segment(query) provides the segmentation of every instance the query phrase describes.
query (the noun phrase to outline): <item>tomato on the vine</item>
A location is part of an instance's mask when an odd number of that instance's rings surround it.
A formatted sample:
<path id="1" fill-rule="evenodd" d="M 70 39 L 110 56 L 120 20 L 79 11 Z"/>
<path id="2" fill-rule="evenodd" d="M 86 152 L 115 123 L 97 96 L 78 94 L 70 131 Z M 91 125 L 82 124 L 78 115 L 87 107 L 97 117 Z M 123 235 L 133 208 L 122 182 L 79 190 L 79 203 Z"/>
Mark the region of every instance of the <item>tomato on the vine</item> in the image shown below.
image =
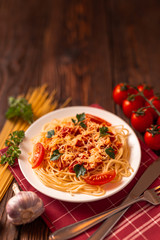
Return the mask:
<path id="1" fill-rule="evenodd" d="M 138 90 L 141 92 L 143 92 L 144 96 L 149 99 L 149 98 L 153 97 L 154 93 L 153 88 L 152 87 L 145 84 L 141 84 L 138 86 Z"/>
<path id="2" fill-rule="evenodd" d="M 145 108 L 141 108 L 137 110 L 138 111 L 132 113 L 131 118 L 131 123 L 132 125 L 135 129 L 136 130 L 140 132 L 145 132 L 145 130 L 151 126 L 152 123 L 153 125 L 153 117 L 149 110 Z"/>
<path id="3" fill-rule="evenodd" d="M 111 181 L 115 178 L 116 174 L 117 173 L 113 170 L 111 170 L 110 171 L 103 173 L 89 176 L 89 177 L 83 179 L 89 184 L 92 185 L 102 185 L 107 183 Z"/>
<path id="4" fill-rule="evenodd" d="M 156 125 L 152 126 L 148 129 L 146 131 L 144 136 L 144 140 L 145 142 L 151 149 L 156 150 L 160 150 L 160 127 L 159 125 Z"/>
<path id="5" fill-rule="evenodd" d="M 156 107 L 159 112 L 160 112 L 160 97 L 158 96 L 154 96 L 150 98 L 149 101 L 151 101 L 154 106 Z M 148 108 L 152 114 L 154 119 L 157 119 L 158 117 L 158 115 L 155 110 L 151 107 Z M 145 105 L 147 106 L 151 106 L 150 105 L 147 101 Z"/>
<path id="6" fill-rule="evenodd" d="M 160 125 L 160 115 L 157 120 L 157 125 Z"/>
<path id="7" fill-rule="evenodd" d="M 122 105 L 123 100 L 124 100 L 129 96 L 127 95 L 136 94 L 137 92 L 137 90 L 129 85 L 125 83 L 121 83 L 117 85 L 116 85 L 114 89 L 113 90 L 113 98 L 115 102 L 116 103 L 120 105 Z"/>
<path id="8" fill-rule="evenodd" d="M 123 111 L 125 115 L 129 118 L 130 118 L 133 111 L 137 111 L 139 108 L 143 107 L 144 103 L 142 97 L 137 95 L 132 95 L 130 96 L 126 99 L 123 101 L 122 106 Z"/>

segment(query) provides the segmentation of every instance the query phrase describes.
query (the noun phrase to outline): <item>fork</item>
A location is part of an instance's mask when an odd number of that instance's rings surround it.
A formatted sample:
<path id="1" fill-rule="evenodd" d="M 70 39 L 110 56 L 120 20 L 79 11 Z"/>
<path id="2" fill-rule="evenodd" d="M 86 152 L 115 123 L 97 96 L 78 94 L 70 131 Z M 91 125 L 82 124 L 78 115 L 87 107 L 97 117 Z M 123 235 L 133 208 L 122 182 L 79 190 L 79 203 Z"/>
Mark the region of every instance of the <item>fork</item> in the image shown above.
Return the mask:
<path id="1" fill-rule="evenodd" d="M 146 201 L 154 205 L 159 205 L 160 203 L 160 196 L 158 195 L 160 192 L 160 185 L 156 187 L 145 191 L 142 195 L 137 198 L 136 198 L 133 196 L 131 197 L 129 202 L 125 203 L 120 206 L 110 209 L 112 210 L 105 211 L 83 220 L 73 224 L 69 225 L 58 230 L 53 233 L 49 236 L 49 240 L 66 240 L 78 235 L 83 232 L 97 224 L 106 219 L 110 217 L 116 213 L 123 210 L 124 209 L 137 202 L 142 201 Z"/>

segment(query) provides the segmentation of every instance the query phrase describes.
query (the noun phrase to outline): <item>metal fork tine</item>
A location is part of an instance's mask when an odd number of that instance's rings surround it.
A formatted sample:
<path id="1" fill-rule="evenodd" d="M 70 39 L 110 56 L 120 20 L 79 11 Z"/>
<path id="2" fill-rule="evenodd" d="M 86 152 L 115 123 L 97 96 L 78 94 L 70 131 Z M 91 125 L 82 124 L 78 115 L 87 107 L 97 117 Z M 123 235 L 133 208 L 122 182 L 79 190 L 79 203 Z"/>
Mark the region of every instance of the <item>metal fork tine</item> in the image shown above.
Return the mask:
<path id="1" fill-rule="evenodd" d="M 153 189 L 156 190 L 160 189 L 160 185 L 156 187 Z"/>

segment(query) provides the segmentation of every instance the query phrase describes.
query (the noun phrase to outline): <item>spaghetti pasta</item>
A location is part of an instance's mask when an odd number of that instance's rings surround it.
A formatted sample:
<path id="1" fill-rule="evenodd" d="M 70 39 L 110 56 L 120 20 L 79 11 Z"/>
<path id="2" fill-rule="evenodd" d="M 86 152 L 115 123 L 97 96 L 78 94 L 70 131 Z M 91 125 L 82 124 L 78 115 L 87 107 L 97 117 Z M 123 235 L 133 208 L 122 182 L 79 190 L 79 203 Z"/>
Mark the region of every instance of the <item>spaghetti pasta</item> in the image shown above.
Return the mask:
<path id="1" fill-rule="evenodd" d="M 130 176 L 131 172 L 131 168 L 129 162 L 129 148 L 127 144 L 128 130 L 121 126 L 113 126 L 104 120 L 86 113 L 78 114 L 75 117 L 70 117 L 60 120 L 56 119 L 44 125 L 39 135 L 34 137 L 33 142 L 33 147 L 40 143 L 44 149 L 44 155 L 43 160 L 38 163 L 40 164 L 33 169 L 42 183 L 51 188 L 70 193 L 71 194 L 80 193 L 97 196 L 105 195 L 106 190 L 105 183 L 110 181 L 115 182 L 119 182 L 123 179 L 121 178 Z M 33 165 L 36 157 L 38 156 L 39 152 L 31 152 L 29 158 L 29 162 Z"/>

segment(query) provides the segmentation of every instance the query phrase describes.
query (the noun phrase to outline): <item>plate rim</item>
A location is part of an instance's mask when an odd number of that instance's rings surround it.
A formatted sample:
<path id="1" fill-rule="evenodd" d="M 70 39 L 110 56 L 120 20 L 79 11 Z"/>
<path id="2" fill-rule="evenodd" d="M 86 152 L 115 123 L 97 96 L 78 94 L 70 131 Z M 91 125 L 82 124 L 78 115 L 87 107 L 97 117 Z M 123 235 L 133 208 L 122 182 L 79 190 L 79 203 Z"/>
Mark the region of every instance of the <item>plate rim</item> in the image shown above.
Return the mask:
<path id="1" fill-rule="evenodd" d="M 97 111 L 102 114 L 108 114 L 116 119 L 121 121 L 128 129 L 134 138 L 134 139 L 138 145 L 137 146 L 138 151 L 137 151 L 139 158 L 138 163 L 136 168 L 129 178 L 123 178 L 129 181 L 127 181 L 123 182 L 122 186 L 117 189 L 112 193 L 97 197 L 84 194 L 75 194 L 76 198 L 74 197 L 70 197 L 69 198 L 70 194 L 65 192 L 53 189 L 50 188 L 46 186 L 39 180 L 37 176 L 36 176 L 38 180 L 40 185 L 42 184 L 47 190 L 48 188 L 48 195 L 46 191 L 45 194 L 41 189 L 37 188 L 36 184 L 35 184 L 29 179 L 28 178 L 25 171 L 24 170 L 22 162 L 21 155 L 20 156 L 18 160 L 18 163 L 21 171 L 27 181 L 38 191 L 49 197 L 54 198 L 58 200 L 77 203 L 81 202 L 89 202 L 101 200 L 105 198 L 110 197 L 115 194 L 119 192 L 123 189 L 132 181 L 136 174 L 139 168 L 141 161 L 141 149 L 139 141 L 134 131 L 128 123 L 127 123 L 121 118 L 115 114 L 104 109 L 102 109 L 90 106 L 69 106 L 71 107 L 67 107 L 55 110 L 44 115 L 38 119 L 32 124 L 30 126 L 25 132 L 25 136 L 29 136 L 28 135 L 33 127 L 36 125 L 44 121 L 49 118 L 53 115 L 60 114 L 64 112 L 77 110 L 79 113 L 81 109 L 83 112 L 87 112 L 86 110 L 90 111 Z M 62 197 L 50 194 L 50 190 L 56 193 L 64 193 L 59 195 L 64 195 L 64 197 Z M 82 197 L 78 200 L 77 196 L 85 196 L 84 198 Z M 20 150 L 23 145 L 24 145 L 23 141 L 20 145 Z M 66 114 L 63 118 L 67 117 L 67 115 Z M 55 116 L 51 119 L 55 119 L 56 117 Z M 24 161 L 28 163 L 28 160 Z M 51 121 L 50 119 L 49 121 L 45 121 L 47 122 Z M 33 172 L 32 167 L 31 170 Z M 70 115 L 68 115 L 68 116 L 72 116 Z"/>

